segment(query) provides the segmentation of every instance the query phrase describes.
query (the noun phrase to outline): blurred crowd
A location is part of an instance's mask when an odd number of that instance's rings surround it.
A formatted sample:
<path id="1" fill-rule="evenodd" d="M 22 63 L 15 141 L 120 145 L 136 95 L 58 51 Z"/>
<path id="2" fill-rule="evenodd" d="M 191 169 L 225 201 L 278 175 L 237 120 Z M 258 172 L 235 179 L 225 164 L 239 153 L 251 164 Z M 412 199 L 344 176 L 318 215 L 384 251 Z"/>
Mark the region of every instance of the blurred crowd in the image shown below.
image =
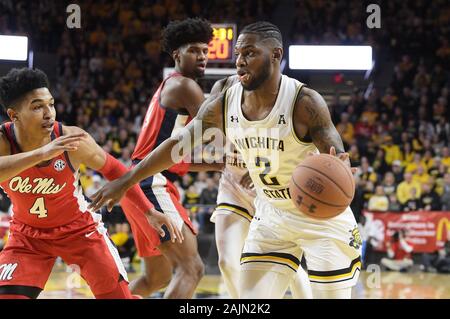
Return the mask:
<path id="1" fill-rule="evenodd" d="M 450 153 L 449 68 L 450 53 L 449 40 L 450 12 L 444 0 L 428 1 L 382 1 L 382 29 L 367 29 L 366 24 L 368 1 L 350 0 L 324 1 L 296 0 L 295 5 L 296 15 L 290 33 L 285 35 L 285 44 L 368 44 L 374 46 L 376 54 L 385 54 L 395 65 L 391 81 L 386 88 L 356 88 L 347 102 L 337 95 L 329 105 L 333 120 L 350 154 L 352 164 L 359 168 L 356 174 L 357 188 L 352 207 L 358 220 L 364 209 L 376 211 L 450 210 Z M 5 34 L 25 34 L 31 37 L 31 45 L 36 51 L 57 53 L 57 80 L 53 84 L 52 92 L 56 100 L 57 120 L 69 125 L 77 125 L 88 131 L 103 148 L 128 166 L 148 103 L 162 78 L 162 66 L 171 66 L 171 57 L 161 52 L 159 39 L 162 28 L 171 20 L 201 15 L 213 22 L 230 21 L 236 22 L 240 31 L 242 26 L 257 20 L 271 19 L 279 3 L 274 0 L 233 1 L 227 0 L 209 1 L 193 0 L 121 1 L 115 0 L 77 1 L 81 8 L 83 29 L 66 29 L 66 6 L 71 2 L 46 0 L 35 1 L 13 0 L 2 0 L 0 4 L 0 33 Z M 190 211 L 197 227 L 203 232 L 213 232 L 209 217 L 214 207 L 220 173 L 187 174 L 177 182 L 183 203 Z M 81 182 L 87 196 L 93 194 L 104 182 L 102 178 L 81 166 Z M 112 234 L 129 233 L 124 219 L 104 216 Z M 129 245 L 128 238 L 117 236 L 116 244 Z M 0 121 L 6 121 L 5 114 L 0 114 Z M 0 199 L 3 207 L 8 199 Z"/>
<path id="2" fill-rule="evenodd" d="M 371 1 L 318 1 L 296 0 L 297 18 L 291 27 L 291 41 L 296 44 L 370 44 L 378 55 L 393 61 L 395 66 L 391 82 L 386 88 L 356 88 L 349 101 L 343 103 L 337 95 L 329 106 L 334 122 L 344 141 L 345 147 L 349 151 L 352 164 L 359 168 L 356 177 L 358 186 L 352 207 L 358 219 L 364 209 L 376 211 L 450 210 L 450 155 L 449 148 L 450 134 L 449 87 L 450 53 L 449 40 L 450 10 L 444 1 L 393 1 L 381 2 L 382 25 L 380 29 L 369 29 L 366 25 L 367 14 L 365 9 Z"/>

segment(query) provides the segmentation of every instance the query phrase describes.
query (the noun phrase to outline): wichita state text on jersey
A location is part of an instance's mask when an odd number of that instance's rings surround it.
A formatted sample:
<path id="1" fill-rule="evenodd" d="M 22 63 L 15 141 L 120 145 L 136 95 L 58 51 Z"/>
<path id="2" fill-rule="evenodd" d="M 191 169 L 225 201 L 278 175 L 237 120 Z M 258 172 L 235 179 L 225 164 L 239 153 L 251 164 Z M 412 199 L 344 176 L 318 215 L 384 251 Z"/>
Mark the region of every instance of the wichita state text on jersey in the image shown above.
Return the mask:
<path id="1" fill-rule="evenodd" d="M 233 143 L 244 159 L 253 181 L 259 198 L 269 202 L 279 209 L 296 211 L 295 207 L 291 200 L 288 185 L 295 167 L 307 156 L 308 152 L 318 152 L 316 146 L 311 143 L 306 143 L 299 140 L 294 131 L 293 122 L 293 111 L 296 98 L 303 85 L 301 82 L 283 75 L 278 95 L 274 106 L 269 114 L 264 119 L 256 121 L 248 121 L 242 113 L 241 105 L 243 90 L 242 84 L 238 83 L 228 89 L 225 96 L 224 109 L 225 130 L 227 138 Z"/>

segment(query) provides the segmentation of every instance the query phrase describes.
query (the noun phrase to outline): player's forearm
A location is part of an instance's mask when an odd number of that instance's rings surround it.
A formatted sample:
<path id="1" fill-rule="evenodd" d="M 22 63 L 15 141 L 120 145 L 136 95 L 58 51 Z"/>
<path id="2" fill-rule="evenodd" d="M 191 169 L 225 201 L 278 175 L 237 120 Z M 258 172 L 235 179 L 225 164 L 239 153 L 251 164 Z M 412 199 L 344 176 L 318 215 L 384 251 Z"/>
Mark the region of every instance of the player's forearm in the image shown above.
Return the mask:
<path id="1" fill-rule="evenodd" d="M 331 147 L 334 147 L 337 155 L 341 154 L 346 152 L 345 151 L 342 140 L 339 134 L 333 126 L 329 128 L 320 128 L 316 130 L 311 131 L 311 135 L 314 145 L 319 149 L 320 153 L 324 153 L 329 154 Z M 351 163 L 349 157 L 343 161 L 351 168 Z"/>
<path id="2" fill-rule="evenodd" d="M 177 163 L 177 161 L 172 158 L 172 150 L 177 144 L 179 141 L 173 138 L 169 138 L 160 145 L 149 154 L 137 165 L 131 170 L 127 173 L 121 178 L 125 185 L 127 189 L 136 184 L 147 177 L 152 176 L 165 170 Z"/>
<path id="3" fill-rule="evenodd" d="M 189 167 L 189 171 L 193 172 L 212 171 L 222 171 L 224 167 L 224 163 L 191 163 Z"/>
<path id="4" fill-rule="evenodd" d="M 211 127 L 207 122 L 194 118 L 190 123 L 175 136 L 168 139 L 161 144 L 149 154 L 137 165 L 129 172 L 123 176 L 122 180 L 128 188 L 146 178 L 152 176 L 165 170 L 182 161 L 196 146 L 201 144 L 205 130 Z"/>
<path id="5" fill-rule="evenodd" d="M 315 91 L 304 87 L 299 94 L 299 105 L 297 114 L 299 122 L 303 122 L 308 128 L 308 130 L 313 142 L 321 153 L 329 153 L 331 146 L 335 148 L 337 154 L 344 153 L 345 151 L 341 137 L 332 122 L 328 107 L 322 96 Z"/>
<path id="6" fill-rule="evenodd" d="M 129 170 L 119 161 L 109 154 L 105 154 L 106 156 L 105 162 L 102 168 L 97 170 L 109 181 L 117 179 L 125 175 Z M 136 203 L 139 203 L 138 207 L 133 210 L 141 213 L 145 213 L 154 207 L 148 200 L 141 189 L 138 185 L 134 185 L 127 191 L 123 200 Z"/>
<path id="7" fill-rule="evenodd" d="M 338 132 L 334 127 L 322 128 L 317 128 L 311 129 L 311 137 L 314 144 L 319 149 L 320 153 L 329 153 L 331 147 L 335 147 L 337 154 L 345 152 L 342 140 Z"/>
<path id="8" fill-rule="evenodd" d="M 3 182 L 15 176 L 23 171 L 36 165 L 42 161 L 42 157 L 38 150 L 35 150 L 27 152 L 12 155 L 2 156 L 0 158 L 0 182 Z"/>

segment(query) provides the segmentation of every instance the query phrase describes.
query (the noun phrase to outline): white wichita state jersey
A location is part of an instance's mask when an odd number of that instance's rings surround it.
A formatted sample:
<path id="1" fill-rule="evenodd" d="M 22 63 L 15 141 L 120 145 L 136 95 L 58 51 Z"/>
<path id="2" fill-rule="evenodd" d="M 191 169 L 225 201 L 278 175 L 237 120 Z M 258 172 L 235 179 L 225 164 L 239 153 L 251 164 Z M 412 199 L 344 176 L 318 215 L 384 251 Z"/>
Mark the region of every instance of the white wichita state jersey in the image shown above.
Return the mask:
<path id="1" fill-rule="evenodd" d="M 293 111 L 296 98 L 304 84 L 283 74 L 281 84 L 273 109 L 264 119 L 257 121 L 248 121 L 243 114 L 241 104 L 243 92 L 242 84 L 238 83 L 227 90 L 224 102 L 224 124 L 226 136 L 241 154 L 246 164 L 255 187 L 259 199 L 267 201 L 275 207 L 283 210 L 298 211 L 290 198 L 289 183 L 293 172 L 297 165 L 307 156 L 308 152 L 319 152 L 314 144 L 300 141 L 294 132 L 293 121 Z"/>
<path id="2" fill-rule="evenodd" d="M 238 187 L 238 191 L 242 191 L 246 193 L 251 196 L 255 196 L 255 192 L 251 189 L 244 188 L 240 184 L 241 179 L 247 172 L 247 166 L 241 155 L 235 148 L 231 143 L 231 150 L 226 152 L 226 160 L 225 167 L 222 174 L 224 181 L 228 182 Z"/>

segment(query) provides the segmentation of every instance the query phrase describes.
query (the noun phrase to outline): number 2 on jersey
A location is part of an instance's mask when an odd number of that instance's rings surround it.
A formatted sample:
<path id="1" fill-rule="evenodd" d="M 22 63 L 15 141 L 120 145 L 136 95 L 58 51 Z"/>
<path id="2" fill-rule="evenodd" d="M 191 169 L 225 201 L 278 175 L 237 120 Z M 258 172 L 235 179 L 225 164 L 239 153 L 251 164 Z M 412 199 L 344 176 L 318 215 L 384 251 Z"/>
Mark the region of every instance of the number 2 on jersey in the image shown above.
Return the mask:
<path id="1" fill-rule="evenodd" d="M 255 164 L 257 167 L 261 167 L 261 164 L 264 163 L 265 170 L 264 168 L 264 170 L 259 176 L 263 184 L 269 186 L 273 186 L 280 185 L 276 177 L 270 177 L 266 176 L 270 173 L 271 168 L 269 159 L 264 157 L 260 157 L 258 155 L 255 159 Z M 269 179 L 270 181 L 266 180 Z"/>
<path id="2" fill-rule="evenodd" d="M 38 215 L 38 218 L 44 218 L 48 216 L 47 213 L 45 206 L 44 198 L 42 197 L 38 198 L 37 198 L 30 210 L 30 214 L 33 214 Z"/>

